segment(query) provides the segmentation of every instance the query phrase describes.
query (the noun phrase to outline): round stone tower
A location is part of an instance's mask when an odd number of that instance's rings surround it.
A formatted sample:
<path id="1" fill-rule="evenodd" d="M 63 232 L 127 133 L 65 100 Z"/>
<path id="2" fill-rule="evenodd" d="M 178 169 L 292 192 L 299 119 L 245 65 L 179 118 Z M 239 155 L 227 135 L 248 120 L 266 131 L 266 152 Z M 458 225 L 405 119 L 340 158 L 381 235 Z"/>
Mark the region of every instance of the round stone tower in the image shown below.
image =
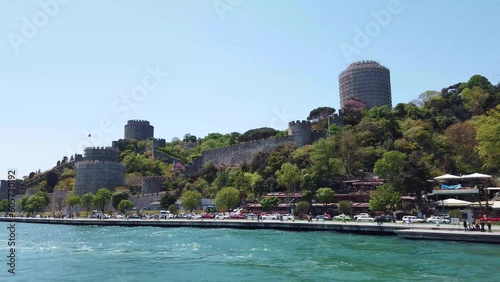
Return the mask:
<path id="1" fill-rule="evenodd" d="M 342 110 L 346 102 L 351 98 L 356 98 L 362 100 L 366 105 L 368 109 L 377 106 L 387 105 L 392 108 L 391 94 L 390 73 L 387 68 L 374 61 L 360 61 L 352 64 L 339 75 L 340 105 Z"/>
<path id="2" fill-rule="evenodd" d="M 149 121 L 141 120 L 129 120 L 125 126 L 124 131 L 124 139 L 127 140 L 135 139 L 136 140 L 144 140 L 155 137 L 154 136 L 154 126 L 150 125 Z"/>
<path id="3" fill-rule="evenodd" d="M 312 135 L 312 131 L 311 122 L 303 120 L 304 121 L 295 121 L 289 122 L 288 129 L 288 135 L 293 136 L 296 147 L 301 147 L 307 144 L 311 144 L 313 140 Z"/>
<path id="4" fill-rule="evenodd" d="M 125 169 L 124 165 L 120 163 L 119 152 L 116 148 L 110 147 L 89 147 L 85 149 L 85 155 L 82 161 L 76 162 L 75 168 L 75 195 L 82 195 L 91 192 L 95 194 L 100 188 L 106 188 L 112 191 L 115 187 L 124 185 L 124 177 Z"/>

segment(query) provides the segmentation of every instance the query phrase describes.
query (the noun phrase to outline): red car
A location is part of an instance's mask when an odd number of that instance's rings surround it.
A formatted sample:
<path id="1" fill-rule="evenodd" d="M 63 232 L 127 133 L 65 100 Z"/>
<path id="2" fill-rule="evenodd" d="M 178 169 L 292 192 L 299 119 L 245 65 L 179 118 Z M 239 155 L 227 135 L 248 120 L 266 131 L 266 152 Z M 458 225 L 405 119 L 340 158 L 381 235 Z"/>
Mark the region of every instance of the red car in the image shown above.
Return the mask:
<path id="1" fill-rule="evenodd" d="M 202 218 L 206 218 L 210 219 L 215 217 L 215 215 L 208 213 L 204 213 L 202 216 Z"/>
<path id="2" fill-rule="evenodd" d="M 232 219 L 246 219 L 246 215 L 244 214 L 231 214 L 230 217 Z"/>

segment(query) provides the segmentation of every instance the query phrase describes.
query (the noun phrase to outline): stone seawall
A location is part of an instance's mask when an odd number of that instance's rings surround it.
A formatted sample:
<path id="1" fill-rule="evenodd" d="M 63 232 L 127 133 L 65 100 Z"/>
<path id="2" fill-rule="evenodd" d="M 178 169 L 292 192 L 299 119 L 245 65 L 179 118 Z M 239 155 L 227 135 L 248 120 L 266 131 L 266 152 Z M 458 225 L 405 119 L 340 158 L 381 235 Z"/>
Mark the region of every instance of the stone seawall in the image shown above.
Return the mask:
<path id="1" fill-rule="evenodd" d="M 402 238 L 459 241 L 500 244 L 500 229 L 496 225 L 493 233 L 479 232 L 464 232 L 460 227 L 452 226 L 416 225 L 411 226 L 398 224 L 390 224 L 378 225 L 374 223 L 353 223 L 306 221 L 285 222 L 275 221 L 264 221 L 258 222 L 254 220 L 215 220 L 211 219 L 199 220 L 183 220 L 179 219 L 161 220 L 140 220 L 136 219 L 126 220 L 109 219 L 105 220 L 85 219 L 45 219 L 23 218 L 10 218 L 0 217 L 0 222 L 34 223 L 45 224 L 54 224 L 106 226 L 143 227 L 162 227 L 166 228 L 173 227 L 214 228 L 260 229 L 267 229 L 291 231 L 319 231 L 342 232 L 359 234 L 382 235 L 397 235 Z"/>

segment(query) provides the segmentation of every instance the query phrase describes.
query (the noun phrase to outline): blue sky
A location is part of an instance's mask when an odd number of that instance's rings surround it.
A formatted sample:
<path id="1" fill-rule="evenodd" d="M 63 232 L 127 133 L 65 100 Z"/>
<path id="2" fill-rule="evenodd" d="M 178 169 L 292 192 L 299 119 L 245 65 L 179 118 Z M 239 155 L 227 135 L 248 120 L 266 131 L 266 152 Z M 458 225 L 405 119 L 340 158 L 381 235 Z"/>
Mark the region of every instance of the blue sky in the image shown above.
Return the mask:
<path id="1" fill-rule="evenodd" d="M 262 127 L 286 128 L 288 121 L 305 119 L 311 110 L 320 106 L 339 107 L 338 74 L 351 63 L 360 60 L 376 60 L 390 69 L 393 105 L 409 102 L 426 90 L 437 90 L 458 82 L 466 81 L 474 74 L 485 75 L 493 84 L 500 83 L 500 59 L 497 16 L 500 9 L 498 1 L 413 1 L 409 0 L 373 1 L 263 1 L 238 0 L 142 1 L 59 1 L 53 0 L 29 1 L 0 0 L 0 104 L 0 179 L 7 178 L 7 169 L 16 168 L 20 177 L 38 169 L 47 170 L 65 155 L 69 156 L 88 145 L 107 146 L 112 141 L 123 137 L 123 127 L 128 119 L 147 119 L 155 126 L 155 136 L 170 140 L 188 133 L 201 137 L 212 132 L 226 133 Z"/>

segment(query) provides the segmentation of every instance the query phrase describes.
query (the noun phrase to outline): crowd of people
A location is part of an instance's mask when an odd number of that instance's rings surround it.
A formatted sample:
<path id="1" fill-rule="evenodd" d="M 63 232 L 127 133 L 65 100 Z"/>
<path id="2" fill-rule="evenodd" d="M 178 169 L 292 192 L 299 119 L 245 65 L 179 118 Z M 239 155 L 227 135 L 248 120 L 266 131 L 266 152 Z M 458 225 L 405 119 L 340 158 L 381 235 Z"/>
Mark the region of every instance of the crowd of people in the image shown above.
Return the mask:
<path id="1" fill-rule="evenodd" d="M 486 232 L 485 226 L 487 226 L 487 231 L 491 233 L 492 231 L 492 227 L 491 222 L 486 220 L 486 216 L 483 216 L 485 217 L 478 219 L 480 220 L 473 219 L 472 223 L 467 221 L 468 220 L 464 219 L 463 224 L 464 229 L 466 232 L 469 231 L 477 231 Z"/>

